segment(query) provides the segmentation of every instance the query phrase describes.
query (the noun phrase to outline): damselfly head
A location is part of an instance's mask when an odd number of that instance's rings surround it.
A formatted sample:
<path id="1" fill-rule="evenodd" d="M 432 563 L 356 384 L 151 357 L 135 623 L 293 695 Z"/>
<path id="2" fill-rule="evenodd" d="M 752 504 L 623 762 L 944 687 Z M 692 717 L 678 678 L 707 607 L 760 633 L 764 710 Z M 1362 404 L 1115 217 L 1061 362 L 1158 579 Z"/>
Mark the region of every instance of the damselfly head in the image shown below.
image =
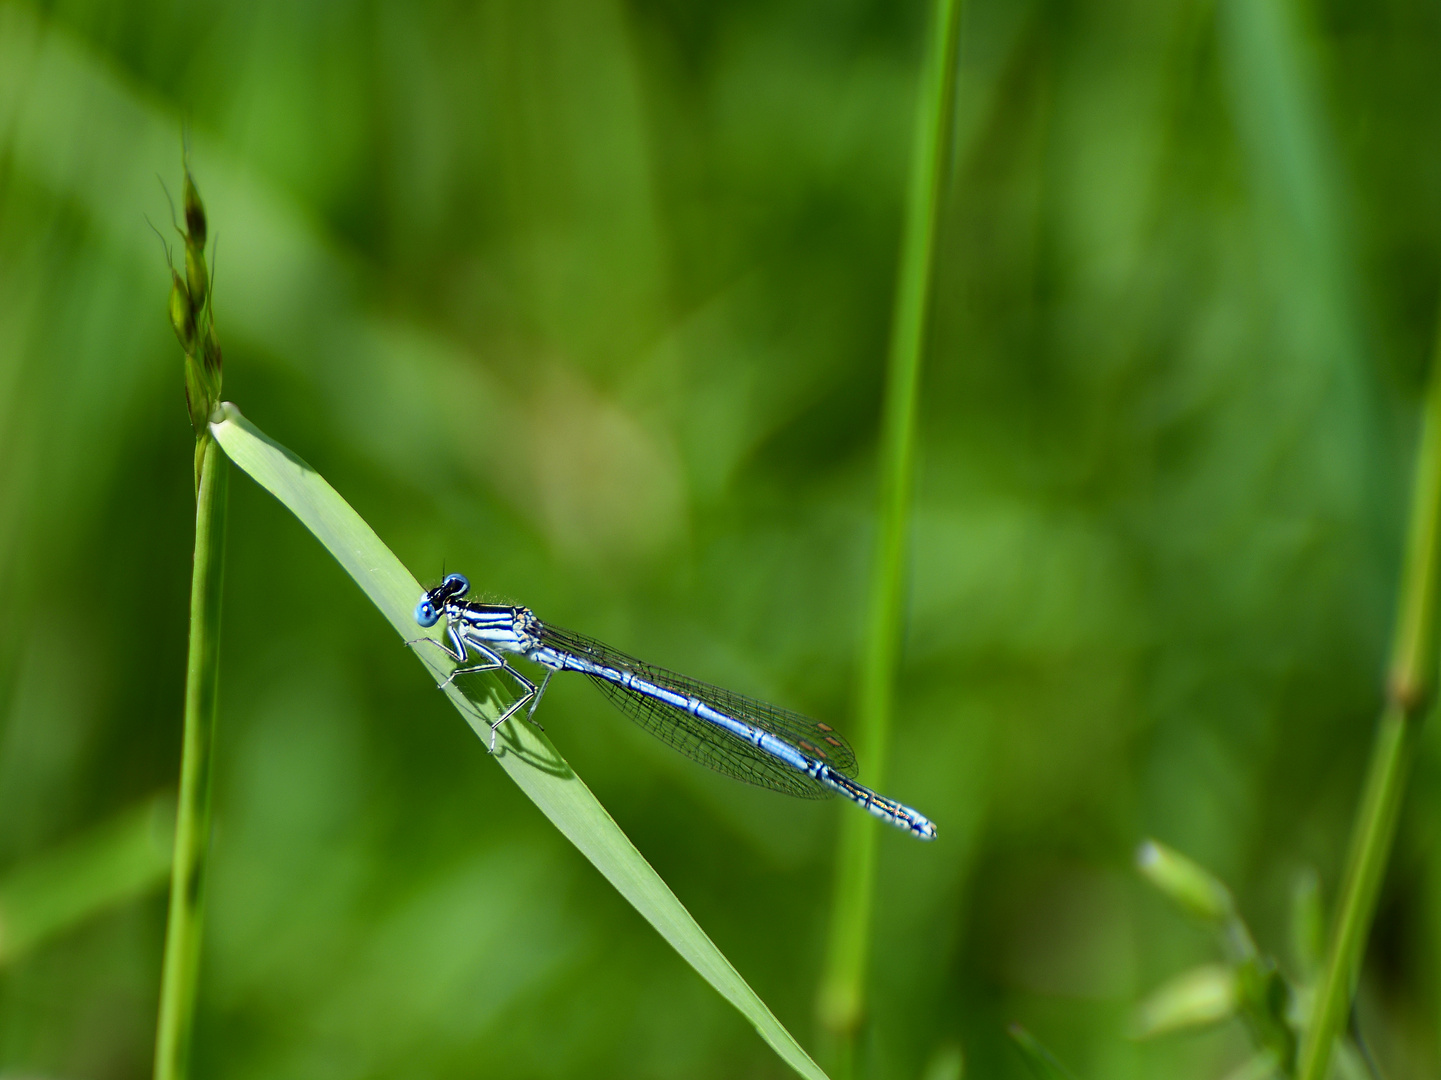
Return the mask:
<path id="1" fill-rule="evenodd" d="M 439 594 L 438 598 L 441 603 L 449 599 L 458 599 L 468 593 L 470 586 L 467 578 L 457 573 L 453 573 L 446 576 L 441 585 L 432 591 L 432 595 Z"/>
<path id="2" fill-rule="evenodd" d="M 424 594 L 416 607 L 414 614 L 415 620 L 420 626 L 428 628 L 438 621 L 446 603 L 451 600 L 464 596 L 469 590 L 468 580 L 461 574 L 451 574 L 446 576 L 442 583 Z"/>

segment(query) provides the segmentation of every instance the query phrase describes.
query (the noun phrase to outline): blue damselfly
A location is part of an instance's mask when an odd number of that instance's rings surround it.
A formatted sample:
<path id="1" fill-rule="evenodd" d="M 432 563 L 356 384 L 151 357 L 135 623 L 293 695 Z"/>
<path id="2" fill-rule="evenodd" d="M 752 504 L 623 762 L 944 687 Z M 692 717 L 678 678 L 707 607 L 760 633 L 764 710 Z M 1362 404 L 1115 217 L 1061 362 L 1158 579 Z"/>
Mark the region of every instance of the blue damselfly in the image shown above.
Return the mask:
<path id="1" fill-rule="evenodd" d="M 493 753 L 497 728 L 528 706 L 526 717 L 531 720 L 554 672 L 575 671 L 589 676 L 624 714 L 689 758 L 736 779 L 803 798 L 817 798 L 839 793 L 887 822 L 926 840 L 935 838 L 936 826 L 921 814 L 854 781 L 856 758 L 848 743 L 828 725 L 750 698 L 647 664 L 582 635 L 541 622 L 528 608 L 468 601 L 469 581 L 460 574 L 449 574 L 440 585 L 424 593 L 415 610 L 416 623 L 428 629 L 444 618 L 446 642 L 424 637 L 461 664 L 448 676 L 487 671 L 505 672 L 516 682 L 521 694 L 490 727 L 490 749 Z M 516 654 L 547 669 L 539 687 L 510 665 L 502 654 Z"/>

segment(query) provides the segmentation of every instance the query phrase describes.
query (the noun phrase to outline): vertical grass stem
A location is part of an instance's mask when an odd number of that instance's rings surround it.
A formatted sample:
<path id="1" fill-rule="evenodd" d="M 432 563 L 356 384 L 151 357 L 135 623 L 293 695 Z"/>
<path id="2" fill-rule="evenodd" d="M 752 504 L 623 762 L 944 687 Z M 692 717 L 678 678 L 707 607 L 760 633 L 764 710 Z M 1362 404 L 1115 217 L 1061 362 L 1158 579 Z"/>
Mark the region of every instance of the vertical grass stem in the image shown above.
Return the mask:
<path id="1" fill-rule="evenodd" d="M 228 482 L 226 459 L 208 433 L 201 439 L 191 603 L 181 774 L 155 1054 L 154 1080 L 183 1080 L 187 1075 L 203 926 L 204 887 L 210 835 L 211 764 L 218 682 L 218 650 Z"/>
<path id="2" fill-rule="evenodd" d="M 858 683 L 858 742 L 871 784 L 883 784 L 896 670 L 901 646 L 916 438 L 916 412 L 931 286 L 936 227 L 952 124 L 955 68 L 961 0 L 935 0 L 928 53 L 919 91 L 906 215 L 890 339 L 880 449 L 878 532 L 869 590 L 869 607 Z M 825 1028 L 847 1042 L 863 1015 L 863 985 L 868 954 L 877 839 L 874 819 L 852 813 L 843 820 L 839 846 L 837 876 L 826 967 L 818 997 L 818 1015 Z M 849 1047 L 841 1047 L 841 1058 L 847 1059 Z"/>
<path id="3" fill-rule="evenodd" d="M 1410 519 L 1387 685 L 1387 700 L 1376 736 L 1351 841 L 1328 953 L 1304 1036 L 1298 1074 L 1299 1080 L 1325 1080 L 1336 1039 L 1345 1031 L 1380 888 L 1388 862 L 1408 776 L 1425 713 L 1429 708 L 1436 663 L 1435 630 L 1438 542 L 1441 538 L 1441 370 L 1441 350 L 1439 346 L 1427 389 L 1411 500 Z"/>

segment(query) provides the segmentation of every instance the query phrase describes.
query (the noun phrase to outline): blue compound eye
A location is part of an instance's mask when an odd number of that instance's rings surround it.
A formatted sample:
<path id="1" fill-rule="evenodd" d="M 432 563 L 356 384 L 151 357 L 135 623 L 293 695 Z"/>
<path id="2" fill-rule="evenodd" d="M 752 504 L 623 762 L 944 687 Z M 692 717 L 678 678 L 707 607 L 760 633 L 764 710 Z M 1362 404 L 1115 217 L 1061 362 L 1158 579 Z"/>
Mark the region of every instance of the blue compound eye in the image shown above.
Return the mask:
<path id="1" fill-rule="evenodd" d="M 439 616 L 434 606 L 427 596 L 418 603 L 414 613 L 415 621 L 422 627 L 432 627 L 438 620 Z"/>
<path id="2" fill-rule="evenodd" d="M 447 596 L 456 597 L 464 596 L 469 590 L 469 581 L 462 575 L 455 572 L 446 576 L 441 588 L 446 590 Z"/>

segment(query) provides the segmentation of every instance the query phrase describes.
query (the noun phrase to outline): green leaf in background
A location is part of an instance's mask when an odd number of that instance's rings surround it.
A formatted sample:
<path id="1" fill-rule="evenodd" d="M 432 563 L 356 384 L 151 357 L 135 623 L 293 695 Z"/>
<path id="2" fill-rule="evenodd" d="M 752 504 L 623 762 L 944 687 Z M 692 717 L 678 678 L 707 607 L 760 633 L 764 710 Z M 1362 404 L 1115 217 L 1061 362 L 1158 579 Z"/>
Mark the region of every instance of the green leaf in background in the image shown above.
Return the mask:
<path id="1" fill-rule="evenodd" d="M 1148 995 L 1137 1007 L 1132 1026 L 1133 1037 L 1143 1039 L 1183 1029 L 1211 1025 L 1227 1018 L 1235 1012 L 1237 995 L 1237 977 L 1230 967 L 1223 964 L 1205 964 L 1178 975 Z"/>
<path id="2" fill-rule="evenodd" d="M 0 878 L 0 964 L 4 964 L 105 909 L 141 895 L 169 879 L 175 812 L 173 793 L 154 796 L 64 844 L 30 860 Z"/>
<path id="3" fill-rule="evenodd" d="M 1008 1033 L 1038 1080 L 1076 1080 L 1073 1074 L 1063 1066 L 1055 1056 L 1028 1030 L 1017 1022 L 1008 1026 Z"/>
<path id="4" fill-rule="evenodd" d="M 511 723 L 502 728 L 496 759 L 514 782 L 686 961 L 753 1024 L 763 1039 L 801 1076 L 823 1079 L 823 1073 L 731 965 L 545 736 L 526 723 Z M 266 437 L 227 402 L 224 421 L 211 424 L 212 433 L 231 461 L 288 507 L 325 546 L 405 640 L 412 640 L 420 634 L 412 613 L 423 588 L 362 519 L 317 472 L 290 451 Z M 499 715 L 499 708 L 478 703 L 452 682 L 444 691 L 482 739 L 489 740 L 488 721 Z M 416 649 L 416 654 L 438 683 L 449 674 L 439 650 Z"/>

